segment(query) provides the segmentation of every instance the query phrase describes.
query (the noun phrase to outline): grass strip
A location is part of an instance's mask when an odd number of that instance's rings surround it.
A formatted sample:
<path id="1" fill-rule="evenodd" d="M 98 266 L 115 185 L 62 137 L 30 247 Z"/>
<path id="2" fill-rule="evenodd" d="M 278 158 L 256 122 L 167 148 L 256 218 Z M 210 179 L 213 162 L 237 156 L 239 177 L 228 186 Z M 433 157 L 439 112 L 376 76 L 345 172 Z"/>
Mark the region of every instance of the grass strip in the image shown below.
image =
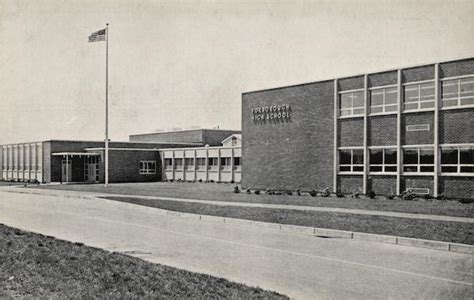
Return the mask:
<path id="1" fill-rule="evenodd" d="M 289 299 L 285 296 L 258 288 L 249 287 L 223 279 L 147 262 L 140 259 L 91 247 L 85 246 L 79 243 L 73 243 L 38 234 L 30 233 L 16 229 L 0 224 L 0 298 L 18 297 L 23 298 L 57 298 L 61 299 L 76 298 L 136 299 L 140 298 L 167 299 L 197 298 L 202 299 L 216 299 L 220 298 L 243 299 Z"/>
<path id="2" fill-rule="evenodd" d="M 177 201 L 157 200 L 139 198 L 117 197 L 106 197 L 107 199 L 173 211 L 250 220 L 274 223 L 343 230 L 358 232 L 389 235 L 425 239 L 474 245 L 474 226 L 468 223 L 412 219 L 396 217 L 376 216 L 341 213 L 278 209 L 247 207 L 224 206 L 208 204 L 193 203 Z"/>
<path id="3" fill-rule="evenodd" d="M 140 183 L 114 184 L 110 185 L 106 188 L 100 184 L 47 185 L 39 187 L 44 189 L 59 190 L 67 190 L 91 192 L 114 194 L 170 197 L 216 201 L 224 201 L 250 203 L 264 203 L 273 204 L 329 207 L 397 212 L 441 215 L 463 217 L 474 217 L 474 203 L 460 203 L 457 201 L 435 200 L 421 200 L 416 201 L 396 200 L 388 200 L 380 198 L 372 199 L 360 199 L 328 197 L 312 197 L 307 194 L 303 196 L 277 195 L 259 195 L 242 193 L 238 194 L 233 193 L 233 189 L 234 185 L 228 184 L 206 183 L 182 183 L 155 182 L 151 183 Z"/>

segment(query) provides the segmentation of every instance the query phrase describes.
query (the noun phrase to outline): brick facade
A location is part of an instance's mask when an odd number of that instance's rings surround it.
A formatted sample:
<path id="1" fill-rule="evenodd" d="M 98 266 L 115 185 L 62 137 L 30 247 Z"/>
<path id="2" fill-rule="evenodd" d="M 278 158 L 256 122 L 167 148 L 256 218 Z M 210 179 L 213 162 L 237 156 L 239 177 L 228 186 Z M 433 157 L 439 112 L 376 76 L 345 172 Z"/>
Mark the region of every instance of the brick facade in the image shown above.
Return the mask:
<path id="1" fill-rule="evenodd" d="M 457 110 L 450 110 L 440 111 L 439 121 L 440 127 L 440 135 L 439 139 L 441 144 L 460 143 L 474 143 L 474 109 L 459 109 Z"/>
<path id="2" fill-rule="evenodd" d="M 338 176 L 338 192 L 346 194 L 350 194 L 354 193 L 359 192 L 362 190 L 363 182 L 363 178 L 362 176 L 354 175 L 345 175 L 341 176 Z"/>
<path id="3" fill-rule="evenodd" d="M 338 144 L 340 147 L 359 146 L 363 146 L 363 130 L 364 124 L 363 118 L 352 118 L 348 119 L 342 119 L 338 120 Z"/>
<path id="4" fill-rule="evenodd" d="M 396 145 L 397 141 L 397 115 L 387 115 L 385 116 L 374 116 L 369 118 L 368 125 L 368 146 L 391 146 Z"/>
<path id="5" fill-rule="evenodd" d="M 474 186 L 472 177 L 454 177 L 442 176 L 439 183 L 440 187 L 440 192 L 444 194 L 445 197 L 452 198 L 474 198 Z"/>
<path id="6" fill-rule="evenodd" d="M 242 94 L 242 155 L 243 159 L 242 166 L 242 188 L 271 189 L 299 189 L 306 190 L 332 187 L 333 165 L 333 118 L 328 116 L 333 116 L 334 85 L 333 81 L 322 82 L 265 91 Z M 253 120 L 252 108 L 275 105 L 290 105 L 290 119 L 283 119 L 273 122 L 269 121 L 261 122 Z"/>
<path id="7" fill-rule="evenodd" d="M 394 176 L 369 176 L 368 181 L 368 190 L 371 191 L 375 192 L 376 195 L 384 195 L 388 196 L 391 195 L 395 195 L 397 194 L 396 187 L 396 177 Z"/>
<path id="8" fill-rule="evenodd" d="M 425 112 L 423 113 L 408 113 L 402 115 L 401 125 L 402 141 L 402 145 L 411 145 L 430 144 L 434 144 L 434 123 L 433 112 Z M 407 131 L 407 125 L 421 125 L 424 124 L 429 124 L 429 131 Z"/>

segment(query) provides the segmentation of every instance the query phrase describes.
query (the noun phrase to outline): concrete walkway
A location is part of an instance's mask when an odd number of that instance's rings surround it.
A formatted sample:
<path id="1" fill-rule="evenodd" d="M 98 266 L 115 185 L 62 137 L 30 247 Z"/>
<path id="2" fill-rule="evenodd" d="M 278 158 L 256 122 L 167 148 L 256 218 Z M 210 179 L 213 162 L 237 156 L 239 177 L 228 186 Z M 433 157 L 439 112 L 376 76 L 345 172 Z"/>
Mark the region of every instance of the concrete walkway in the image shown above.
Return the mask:
<path id="1" fill-rule="evenodd" d="M 101 197 L 106 198 L 110 197 L 131 198 L 170 201 L 178 201 L 190 203 L 208 204 L 222 206 L 249 207 L 275 209 L 282 209 L 304 211 L 311 211 L 326 212 L 341 213 L 392 217 L 438 221 L 470 223 L 474 223 L 474 218 L 448 216 L 424 214 L 368 210 L 340 208 L 293 205 L 256 203 L 204 200 L 181 198 L 154 196 L 112 194 L 64 190 L 54 190 L 14 187 L 0 187 L 0 190 L 8 192 L 25 193 L 31 194 L 64 196 L 79 197 Z"/>

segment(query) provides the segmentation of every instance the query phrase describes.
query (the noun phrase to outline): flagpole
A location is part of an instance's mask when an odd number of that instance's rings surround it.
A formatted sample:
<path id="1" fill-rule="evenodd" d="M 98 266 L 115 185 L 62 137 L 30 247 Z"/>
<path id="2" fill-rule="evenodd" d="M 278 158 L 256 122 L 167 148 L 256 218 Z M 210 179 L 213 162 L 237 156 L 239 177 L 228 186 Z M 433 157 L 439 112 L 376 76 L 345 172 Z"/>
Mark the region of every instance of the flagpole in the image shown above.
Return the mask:
<path id="1" fill-rule="evenodd" d="M 106 81 L 105 114 L 105 182 L 104 186 L 106 187 L 108 186 L 109 178 L 109 147 L 108 126 L 108 46 L 109 30 L 108 23 L 106 23 L 106 77 L 105 81 Z"/>

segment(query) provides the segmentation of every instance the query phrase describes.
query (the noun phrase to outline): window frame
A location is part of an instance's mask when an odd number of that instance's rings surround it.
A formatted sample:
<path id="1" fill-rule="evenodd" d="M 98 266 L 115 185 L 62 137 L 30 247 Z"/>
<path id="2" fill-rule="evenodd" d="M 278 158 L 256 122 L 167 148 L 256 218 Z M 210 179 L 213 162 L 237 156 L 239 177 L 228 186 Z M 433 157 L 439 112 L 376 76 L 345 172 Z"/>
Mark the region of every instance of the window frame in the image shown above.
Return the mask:
<path id="1" fill-rule="evenodd" d="M 354 151 L 361 151 L 363 152 L 363 147 L 352 147 L 348 148 L 342 147 L 338 149 L 338 169 L 337 167 L 338 174 L 356 174 L 361 175 L 359 174 L 364 174 L 365 166 L 365 161 L 364 156 L 362 153 L 362 164 L 354 164 Z M 341 151 L 350 151 L 351 155 L 351 163 L 349 164 L 341 164 L 340 161 L 340 155 Z M 350 167 L 350 171 L 341 171 L 341 167 Z M 354 171 L 354 167 L 362 167 L 362 171 Z"/>
<path id="2" fill-rule="evenodd" d="M 173 170 L 173 159 L 171 158 L 164 158 L 164 169 L 167 170 L 171 170 L 169 171 Z M 170 162 L 170 164 L 167 163 Z"/>
<path id="3" fill-rule="evenodd" d="M 206 169 L 206 157 L 196 157 L 195 164 L 197 172 L 198 171 L 205 171 Z M 201 164 L 197 162 L 199 162 L 204 162 Z"/>
<path id="4" fill-rule="evenodd" d="M 474 107 L 474 104 L 461 104 L 462 100 L 471 98 L 474 99 L 474 95 L 472 96 L 461 96 L 461 80 L 471 80 L 474 84 L 474 74 L 468 74 L 470 75 L 456 76 L 458 77 L 443 78 L 441 79 L 440 90 L 440 96 L 441 102 L 440 109 L 444 110 L 453 109 Z M 457 86 L 457 93 L 456 97 L 443 98 L 444 83 L 448 81 L 456 81 L 455 85 Z M 456 105 L 445 106 L 445 101 L 456 101 Z M 474 88 L 473 91 L 474 94 Z"/>
<path id="5" fill-rule="evenodd" d="M 389 85 L 385 86 L 375 87 L 369 88 L 368 92 L 369 104 L 368 102 L 369 114 L 371 116 L 378 115 L 382 115 L 397 114 L 398 110 L 399 101 L 398 94 L 399 92 L 397 88 L 399 86 L 395 85 Z M 387 91 L 388 89 L 395 90 L 396 96 L 396 100 L 398 100 L 394 103 L 387 104 L 386 101 L 386 97 Z M 373 92 L 379 92 L 381 91 L 382 93 L 382 104 L 372 105 L 372 102 Z M 380 107 L 382 108 L 382 112 L 372 112 L 372 108 L 378 108 Z M 393 111 L 386 111 L 387 106 L 388 107 L 394 107 L 397 108 Z"/>
<path id="6" fill-rule="evenodd" d="M 441 175 L 446 176 L 459 176 L 474 177 L 474 172 L 463 172 L 460 170 L 464 167 L 470 167 L 474 168 L 474 164 L 467 164 L 461 163 L 461 150 L 463 149 L 474 150 L 474 146 L 472 145 L 453 145 L 449 146 L 441 146 L 440 149 L 440 171 Z M 442 161 L 443 154 L 443 150 L 447 150 L 449 149 L 453 149 L 457 151 L 457 163 L 455 164 L 447 163 L 449 164 L 444 164 Z M 456 172 L 451 172 L 443 171 L 443 167 L 454 167 L 456 168 Z"/>
<path id="7" fill-rule="evenodd" d="M 411 112 L 428 111 L 432 111 L 435 109 L 436 103 L 436 87 L 435 80 L 425 80 L 427 81 L 412 82 L 408 82 L 403 84 L 403 93 L 402 102 L 403 106 L 402 108 L 402 112 Z M 432 84 L 433 94 L 433 99 L 427 100 L 421 100 L 421 86 L 427 84 Z M 417 100 L 412 102 L 406 102 L 406 87 L 417 86 L 418 95 L 417 96 Z M 412 104 L 417 104 L 417 108 L 411 109 L 406 109 L 405 106 L 407 103 Z M 423 103 L 430 103 L 428 102 L 433 102 L 433 107 L 423 108 L 421 107 Z"/>
<path id="8" fill-rule="evenodd" d="M 176 158 L 173 158 L 173 169 L 178 171 L 182 171 L 184 166 L 184 158 L 180 157 Z M 179 161 L 180 163 L 178 164 L 177 162 Z"/>
<path id="9" fill-rule="evenodd" d="M 402 150 L 402 174 L 407 175 L 426 175 L 428 174 L 433 175 L 435 170 L 434 151 L 435 151 L 434 146 L 430 146 L 426 145 L 422 146 L 408 145 L 410 146 L 404 146 Z M 406 164 L 405 161 L 405 151 L 407 150 L 416 150 L 417 152 L 417 163 L 415 164 Z M 433 155 L 433 163 L 431 164 L 421 164 L 421 151 L 423 151 L 424 150 L 428 150 L 432 151 Z M 434 171 L 421 171 L 422 166 L 423 167 L 432 167 Z M 416 167 L 416 171 L 405 171 L 405 167 Z"/>
<path id="10" fill-rule="evenodd" d="M 397 160 L 394 164 L 386 164 L 385 161 L 385 150 L 393 150 L 395 153 L 396 159 L 398 156 L 397 151 L 397 147 L 395 146 L 386 146 L 382 147 L 369 147 L 369 156 L 368 154 L 369 163 L 368 168 L 369 166 L 369 174 L 374 175 L 397 175 L 398 162 Z M 371 155 L 373 150 L 381 150 L 382 152 L 382 164 L 372 164 L 371 161 Z M 371 167 L 381 167 L 382 171 L 373 171 L 372 172 Z M 388 167 L 395 167 L 395 171 L 386 171 L 387 166 Z"/>
<path id="11" fill-rule="evenodd" d="M 218 171 L 219 169 L 219 162 L 218 157 L 208 157 L 208 170 L 211 171 Z M 213 162 L 212 164 L 210 163 L 211 161 Z"/>
<path id="12" fill-rule="evenodd" d="M 139 161 L 139 174 L 142 175 L 151 175 L 156 174 L 156 161 L 147 160 L 145 161 Z M 151 164 L 153 167 L 152 169 L 150 166 Z"/>
<path id="13" fill-rule="evenodd" d="M 338 118 L 345 118 L 362 117 L 365 115 L 366 105 L 366 100 L 364 96 L 365 90 L 363 87 L 362 89 L 358 89 L 343 91 L 339 91 L 338 94 Z M 351 94 L 351 107 L 349 108 L 341 108 L 341 104 L 342 96 L 346 94 Z M 353 94 L 355 94 L 356 93 L 362 93 L 363 98 L 363 106 L 360 106 L 354 107 L 354 101 Z M 354 109 L 363 109 L 363 112 L 359 114 L 354 114 Z M 342 116 L 341 111 L 349 111 L 352 113 L 349 115 L 343 115 Z"/>
<path id="14" fill-rule="evenodd" d="M 185 157 L 184 160 L 184 169 L 187 170 L 194 170 L 195 166 L 195 162 L 194 157 Z M 192 164 L 190 164 L 186 163 L 190 160 L 191 160 Z"/>

